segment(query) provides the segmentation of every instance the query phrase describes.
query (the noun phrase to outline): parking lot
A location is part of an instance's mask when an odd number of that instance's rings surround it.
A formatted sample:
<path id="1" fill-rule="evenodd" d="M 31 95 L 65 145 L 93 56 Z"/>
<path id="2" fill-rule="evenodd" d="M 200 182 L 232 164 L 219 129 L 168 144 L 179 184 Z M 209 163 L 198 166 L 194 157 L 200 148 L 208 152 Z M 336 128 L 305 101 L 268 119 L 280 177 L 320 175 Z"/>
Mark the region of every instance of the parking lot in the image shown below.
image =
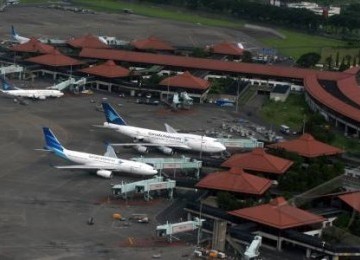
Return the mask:
<path id="1" fill-rule="evenodd" d="M 40 101 L 31 101 L 26 107 L 15 102 L 10 98 L 0 95 L 0 122 L 1 126 L 0 161 L 1 165 L 0 180 L 0 229 L 1 259 L 35 258 L 40 259 L 51 256 L 78 257 L 112 257 L 139 254 L 139 258 L 160 249 L 164 257 L 167 251 L 174 257 L 179 257 L 190 248 L 184 245 L 177 245 L 177 249 L 165 247 L 154 240 L 157 215 L 172 203 L 165 198 L 146 203 L 140 198 L 126 201 L 114 201 L 109 197 L 111 184 L 140 179 L 118 174 L 112 179 L 104 179 L 84 171 L 57 170 L 53 165 L 69 164 L 50 153 L 33 150 L 44 146 L 42 127 L 47 126 L 51 128 L 66 148 L 99 154 L 105 153 L 104 142 L 120 142 L 129 140 L 110 130 L 92 127 L 104 122 L 104 115 L 95 109 L 96 103 L 92 101 L 100 101 L 105 97 L 115 106 L 129 124 L 156 129 L 164 129 L 163 123 L 167 122 L 175 128 L 184 130 L 205 128 L 210 123 L 206 121 L 217 116 L 219 120 L 232 117 L 227 111 L 215 106 L 202 107 L 198 106 L 187 112 L 172 112 L 162 106 L 151 106 L 136 104 L 133 98 L 122 98 L 108 94 L 96 93 L 92 95 L 78 95 L 66 94 L 63 98 Z M 133 223 L 128 227 L 111 217 L 115 212 L 127 217 L 134 213 L 147 213 L 152 221 L 148 224 Z M 129 158 L 138 155 L 131 149 L 119 149 L 119 157 Z M 86 225 L 89 217 L 94 217 L 95 225 Z M 131 248 L 143 245 L 141 250 Z"/>

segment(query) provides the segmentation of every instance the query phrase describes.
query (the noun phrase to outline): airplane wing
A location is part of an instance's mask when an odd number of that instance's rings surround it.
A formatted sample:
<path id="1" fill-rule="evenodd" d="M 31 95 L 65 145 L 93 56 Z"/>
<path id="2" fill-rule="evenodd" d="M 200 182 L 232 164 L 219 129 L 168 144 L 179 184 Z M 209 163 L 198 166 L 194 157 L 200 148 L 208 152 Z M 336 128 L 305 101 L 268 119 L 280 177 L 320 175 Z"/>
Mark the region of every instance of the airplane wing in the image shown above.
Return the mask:
<path id="1" fill-rule="evenodd" d="M 166 131 L 169 133 L 177 133 L 177 131 L 172 127 L 166 123 L 165 122 Z"/>

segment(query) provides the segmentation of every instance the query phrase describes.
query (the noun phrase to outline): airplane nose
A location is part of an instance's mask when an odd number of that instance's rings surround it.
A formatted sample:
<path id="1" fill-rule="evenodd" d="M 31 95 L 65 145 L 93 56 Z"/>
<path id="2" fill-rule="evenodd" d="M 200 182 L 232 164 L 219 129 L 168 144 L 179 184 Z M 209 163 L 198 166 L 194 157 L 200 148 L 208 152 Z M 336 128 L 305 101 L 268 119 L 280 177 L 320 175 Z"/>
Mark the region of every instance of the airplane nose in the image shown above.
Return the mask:
<path id="1" fill-rule="evenodd" d="M 221 152 L 226 150 L 225 144 L 224 146 L 222 143 L 219 143 L 218 142 L 217 147 L 220 153 Z"/>

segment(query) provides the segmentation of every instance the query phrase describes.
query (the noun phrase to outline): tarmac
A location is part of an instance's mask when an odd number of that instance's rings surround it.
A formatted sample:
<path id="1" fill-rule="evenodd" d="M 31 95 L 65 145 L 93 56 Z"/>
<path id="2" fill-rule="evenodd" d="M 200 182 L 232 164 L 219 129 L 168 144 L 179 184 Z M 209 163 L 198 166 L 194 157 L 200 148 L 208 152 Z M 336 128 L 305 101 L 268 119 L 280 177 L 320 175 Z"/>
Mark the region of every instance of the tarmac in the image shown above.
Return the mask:
<path id="1" fill-rule="evenodd" d="M 135 99 L 129 97 L 121 98 L 111 94 L 96 93 L 92 95 L 81 94 L 77 95 L 69 94 L 57 99 L 48 99 L 44 101 L 32 101 L 26 106 L 14 102 L 12 98 L 0 95 L 0 165 L 2 165 L 0 173 L 0 259 L 86 259 L 107 259 L 130 256 L 134 259 L 145 259 L 161 250 L 164 259 L 183 259 L 182 255 L 191 253 L 192 248 L 182 242 L 169 245 L 155 238 L 156 216 L 168 207 L 171 203 L 167 198 L 158 198 L 147 203 L 140 197 L 127 201 L 111 199 L 111 184 L 140 179 L 116 173 L 113 179 L 104 179 L 84 171 L 72 171 L 55 169 L 53 165 L 65 165 L 69 163 L 51 153 L 34 150 L 43 146 L 42 126 L 50 127 L 63 145 L 69 149 L 98 154 L 105 153 L 104 142 L 129 142 L 126 138 L 113 131 L 94 127 L 103 123 L 105 119 L 103 113 L 96 110 L 94 101 L 99 102 L 105 98 L 116 107 L 128 124 L 142 127 L 165 130 L 163 123 L 167 122 L 175 128 L 188 129 L 204 128 L 210 123 L 206 121 L 217 116 L 219 120 L 232 117 L 227 110 L 214 106 L 196 106 L 190 111 L 173 112 L 161 106 L 152 106 L 135 103 Z M 113 213 L 119 213 L 127 218 L 134 213 L 147 213 L 152 221 L 148 224 L 131 223 L 127 226 L 111 218 Z M 119 157 L 128 158 L 138 155 L 131 149 L 121 148 Z M 94 217 L 95 225 L 87 225 L 87 219 Z"/>
<path id="2" fill-rule="evenodd" d="M 135 14 L 115 13 L 103 13 L 99 12 L 95 14 L 83 13 L 85 14 L 62 10 L 42 7 L 38 7 L 35 4 L 31 5 L 17 5 L 7 7 L 0 17 L 0 40 L 6 40 L 10 39 L 10 26 L 13 24 L 19 35 L 26 37 L 46 38 L 57 39 L 69 39 L 72 37 L 79 37 L 89 33 L 96 35 L 110 36 L 114 36 L 121 40 L 129 41 L 137 39 L 144 39 L 151 36 L 155 36 L 176 46 L 201 47 L 226 41 L 235 42 L 241 42 L 247 48 L 253 50 L 264 46 L 254 38 L 248 35 L 249 31 L 244 29 L 240 26 L 236 29 L 216 27 L 210 27 L 201 25 L 195 20 L 191 23 L 171 21 L 155 18 L 140 16 Z M 253 31 L 253 36 L 259 36 L 272 37 L 268 34 Z"/>
<path id="3" fill-rule="evenodd" d="M 113 179 L 104 179 L 84 171 L 57 170 L 53 165 L 70 164 L 50 153 L 33 150 L 44 146 L 42 126 L 50 127 L 64 146 L 70 149 L 99 154 L 105 153 L 105 142 L 127 142 L 132 141 L 110 130 L 92 127 L 103 123 L 105 119 L 103 113 L 96 110 L 95 106 L 105 97 L 112 104 L 130 125 L 154 129 L 165 130 L 164 122 L 177 129 L 190 132 L 199 132 L 221 126 L 222 121 L 231 121 L 236 117 L 233 112 L 233 108 L 221 108 L 212 104 L 196 105 L 189 111 L 173 112 L 161 106 L 150 106 L 136 103 L 134 98 L 127 97 L 123 98 L 107 93 L 97 92 L 93 95 L 79 94 L 80 95 L 66 94 L 63 98 L 40 101 L 30 101 L 28 106 L 15 103 L 13 99 L 0 94 L 0 235 L 0 259 L 151 259 L 154 254 L 161 254 L 162 259 L 188 259 L 193 249 L 193 244 L 188 244 L 187 239 L 170 244 L 155 237 L 155 228 L 157 224 L 156 217 L 160 214 L 166 217 L 165 211 L 172 202 L 165 198 L 158 198 L 146 203 L 142 198 L 136 198 L 125 201 L 112 199 L 110 195 L 111 184 L 140 180 L 129 175 L 115 174 Z M 196 23 L 189 24 L 139 16 L 135 14 L 110 14 L 106 13 L 82 14 L 67 11 L 18 5 L 6 8 L 0 17 L 0 39 L 5 40 L 9 39 L 10 25 L 14 25 L 20 35 L 28 37 L 44 37 L 64 39 L 89 33 L 100 35 L 115 36 L 122 40 L 143 39 L 152 35 L 167 40 L 175 45 L 200 47 L 224 41 L 242 42 L 246 48 L 260 47 L 261 44 L 241 31 L 232 29 L 202 26 Z M 134 213 L 147 213 L 150 219 L 150 224 L 131 223 L 127 225 L 112 218 L 113 213 L 119 213 L 127 218 Z M 130 158 L 138 155 L 131 149 L 117 149 L 121 158 Z M 94 225 L 86 224 L 90 217 L 94 217 Z"/>

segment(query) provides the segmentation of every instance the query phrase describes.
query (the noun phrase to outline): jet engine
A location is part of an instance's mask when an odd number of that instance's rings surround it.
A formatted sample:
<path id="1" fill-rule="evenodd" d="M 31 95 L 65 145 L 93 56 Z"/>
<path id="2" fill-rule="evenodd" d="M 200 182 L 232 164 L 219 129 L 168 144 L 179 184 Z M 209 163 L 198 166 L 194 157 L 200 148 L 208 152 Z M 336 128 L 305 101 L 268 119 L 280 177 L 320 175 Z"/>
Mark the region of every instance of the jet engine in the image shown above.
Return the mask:
<path id="1" fill-rule="evenodd" d="M 138 152 L 143 154 L 148 153 L 148 147 L 140 145 L 138 145 L 134 146 L 134 147 Z"/>
<path id="2" fill-rule="evenodd" d="M 159 146 L 158 149 L 163 153 L 168 155 L 172 155 L 174 154 L 174 150 L 172 148 L 161 146 Z"/>
<path id="3" fill-rule="evenodd" d="M 112 172 L 108 170 L 98 170 L 96 173 L 97 175 L 105 178 L 111 178 L 112 176 Z"/>

